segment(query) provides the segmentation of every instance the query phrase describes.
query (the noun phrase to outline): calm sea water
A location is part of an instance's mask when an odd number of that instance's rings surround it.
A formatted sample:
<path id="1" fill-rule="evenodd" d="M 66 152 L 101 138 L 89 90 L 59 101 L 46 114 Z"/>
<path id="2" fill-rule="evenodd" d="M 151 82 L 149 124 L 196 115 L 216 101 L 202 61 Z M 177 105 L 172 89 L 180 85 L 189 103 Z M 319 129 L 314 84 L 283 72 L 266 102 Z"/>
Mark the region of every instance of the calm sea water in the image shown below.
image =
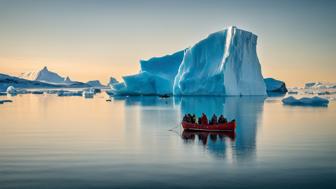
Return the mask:
<path id="1" fill-rule="evenodd" d="M 14 102 L 0 105 L 0 188 L 143 188 L 296 188 L 335 188 L 336 170 L 336 102 L 331 102 L 328 108 L 282 106 L 281 98 L 243 97 L 188 97 L 161 99 L 157 97 L 142 97 L 114 98 L 111 103 L 105 101 L 106 97 L 101 94 L 92 99 L 85 99 L 81 97 L 58 97 L 54 95 L 34 95 L 30 94 L 4 98 L 11 98 Z M 235 135 L 226 134 L 222 135 L 202 133 L 186 133 L 178 126 L 183 114 L 189 112 L 199 114 L 204 112 L 209 115 L 222 113 L 230 119 L 236 119 L 238 127 Z"/>

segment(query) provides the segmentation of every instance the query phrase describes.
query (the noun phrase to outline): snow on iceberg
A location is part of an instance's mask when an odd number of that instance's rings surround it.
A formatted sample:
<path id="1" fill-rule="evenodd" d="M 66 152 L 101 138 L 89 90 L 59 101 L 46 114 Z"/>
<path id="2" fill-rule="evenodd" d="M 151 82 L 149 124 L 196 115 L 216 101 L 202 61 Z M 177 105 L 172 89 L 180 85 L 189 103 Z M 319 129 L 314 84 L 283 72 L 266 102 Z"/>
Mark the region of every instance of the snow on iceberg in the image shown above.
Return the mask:
<path id="1" fill-rule="evenodd" d="M 138 74 L 126 76 L 123 77 L 124 82 L 122 83 L 113 84 L 111 87 L 115 94 L 120 95 L 155 95 L 172 94 L 173 88 L 174 79 L 176 75 L 178 70 L 184 54 L 184 49 L 171 55 L 167 55 L 162 57 L 155 57 L 148 60 L 141 60 L 140 63 L 141 70 Z"/>
<path id="2" fill-rule="evenodd" d="M 239 29 L 235 27 L 228 27 L 230 28 L 211 34 L 205 39 L 199 42 L 192 47 L 186 50 L 184 57 L 174 81 L 174 95 L 266 95 L 266 89 L 261 71 L 261 67 L 256 52 L 257 36 L 250 32 Z"/>
<path id="3" fill-rule="evenodd" d="M 268 92 L 285 93 L 288 91 L 286 87 L 286 85 L 283 81 L 277 80 L 273 78 L 265 78 L 264 80 L 266 87 L 266 91 Z"/>
<path id="4" fill-rule="evenodd" d="M 283 99 L 282 100 L 283 104 L 287 105 L 298 106 L 328 106 L 329 100 L 322 98 L 316 96 L 311 98 L 307 97 L 302 97 L 304 98 L 297 99 L 291 96 L 288 97 Z"/>

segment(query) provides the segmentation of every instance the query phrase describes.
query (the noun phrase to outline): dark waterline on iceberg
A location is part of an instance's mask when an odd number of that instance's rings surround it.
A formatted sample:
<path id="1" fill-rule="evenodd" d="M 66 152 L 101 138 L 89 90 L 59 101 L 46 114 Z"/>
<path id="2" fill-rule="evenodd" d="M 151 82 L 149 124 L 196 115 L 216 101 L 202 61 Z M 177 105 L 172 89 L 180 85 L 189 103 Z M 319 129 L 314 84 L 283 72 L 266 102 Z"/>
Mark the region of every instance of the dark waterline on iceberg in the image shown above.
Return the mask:
<path id="1" fill-rule="evenodd" d="M 108 104 L 103 97 L 98 95 L 93 99 L 86 100 L 80 97 L 58 97 L 51 95 L 35 95 L 29 94 L 12 97 L 13 103 L 1 105 L 0 144 L 0 188 L 159 188 L 224 188 L 289 188 L 333 188 L 336 168 L 335 162 L 336 154 L 336 131 L 334 127 L 336 108 L 333 102 L 328 108 L 284 107 L 279 98 L 251 97 L 178 97 L 162 98 L 150 96 L 124 97 L 116 97 Z M 183 114 L 188 113 L 224 114 L 228 119 L 236 119 L 238 127 L 235 135 L 212 133 L 183 132 L 178 126 Z"/>

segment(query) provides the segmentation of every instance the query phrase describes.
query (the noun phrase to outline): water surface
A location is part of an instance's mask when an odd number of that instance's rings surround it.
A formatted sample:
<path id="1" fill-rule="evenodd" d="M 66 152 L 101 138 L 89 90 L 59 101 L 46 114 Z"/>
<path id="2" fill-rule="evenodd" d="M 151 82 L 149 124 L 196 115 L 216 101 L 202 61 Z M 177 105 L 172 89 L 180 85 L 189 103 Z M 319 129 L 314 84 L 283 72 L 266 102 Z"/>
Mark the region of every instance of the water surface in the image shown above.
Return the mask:
<path id="1" fill-rule="evenodd" d="M 93 99 L 85 99 L 81 97 L 58 97 L 54 95 L 38 95 L 28 94 L 11 97 L 0 97 L 2 99 L 12 99 L 14 103 L 0 104 L 0 188 L 163 188 L 225 188 L 271 188 L 335 188 L 336 170 L 336 103 L 332 101 L 327 108 L 282 106 L 281 97 L 267 98 L 257 97 L 179 97 L 164 99 L 156 97 L 117 97 L 108 102 L 103 94 L 97 96 Z M 182 115 L 189 112 L 199 115 L 203 112 L 209 115 L 222 113 L 229 119 L 236 119 L 238 127 L 235 134 L 218 134 L 183 132 L 179 125 Z"/>

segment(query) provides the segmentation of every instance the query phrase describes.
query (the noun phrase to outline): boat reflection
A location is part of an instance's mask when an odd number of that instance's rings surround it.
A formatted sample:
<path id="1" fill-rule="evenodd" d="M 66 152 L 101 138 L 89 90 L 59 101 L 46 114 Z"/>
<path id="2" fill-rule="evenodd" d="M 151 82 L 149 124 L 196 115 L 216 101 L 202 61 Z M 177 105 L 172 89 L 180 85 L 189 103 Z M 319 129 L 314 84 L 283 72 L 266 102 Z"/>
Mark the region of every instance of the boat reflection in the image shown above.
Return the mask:
<path id="1" fill-rule="evenodd" d="M 236 136 L 235 133 L 236 132 L 214 132 L 196 131 L 188 131 L 184 130 L 182 133 L 181 137 L 186 141 L 184 142 L 195 141 L 196 137 L 200 142 L 201 140 L 203 145 L 207 145 L 208 141 L 209 140 L 211 140 L 213 142 L 222 141 L 226 138 L 230 139 L 230 141 L 234 141 Z"/>

